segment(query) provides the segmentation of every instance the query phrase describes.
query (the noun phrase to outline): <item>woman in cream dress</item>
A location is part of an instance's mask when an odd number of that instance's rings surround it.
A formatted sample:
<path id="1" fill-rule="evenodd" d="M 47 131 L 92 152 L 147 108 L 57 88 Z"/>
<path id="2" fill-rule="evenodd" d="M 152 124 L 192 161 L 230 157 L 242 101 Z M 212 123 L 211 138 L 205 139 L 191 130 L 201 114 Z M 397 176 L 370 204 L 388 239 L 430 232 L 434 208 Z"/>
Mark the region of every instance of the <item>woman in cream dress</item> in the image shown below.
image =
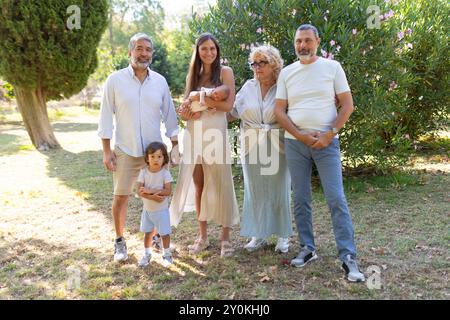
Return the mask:
<path id="1" fill-rule="evenodd" d="M 276 235 L 278 240 L 275 250 L 284 253 L 288 251 L 289 244 L 288 238 L 292 233 L 292 221 L 290 213 L 290 178 L 284 152 L 284 131 L 277 124 L 274 113 L 277 78 L 284 63 L 277 49 L 270 46 L 260 46 L 252 49 L 249 59 L 250 65 L 254 73 L 254 78 L 247 81 L 238 93 L 230 119 L 241 118 L 241 155 L 244 178 L 244 201 L 241 228 L 241 235 L 253 239 L 244 247 L 249 251 L 253 251 L 266 245 L 268 236 Z"/>
<path id="2" fill-rule="evenodd" d="M 221 245 L 221 256 L 226 257 L 232 255 L 233 251 L 230 241 L 230 228 L 239 222 L 239 213 L 234 189 L 231 166 L 230 148 L 227 137 L 227 124 L 226 113 L 232 109 L 235 96 L 233 69 L 220 65 L 220 49 L 216 40 L 211 34 L 203 34 L 197 39 L 195 50 L 192 57 L 187 78 L 185 97 L 189 97 L 190 92 L 205 87 L 211 88 L 224 84 L 230 87 L 230 93 L 227 99 L 223 101 L 214 101 L 206 96 L 205 101 L 209 109 L 194 113 L 190 110 L 190 102 L 187 98 L 180 107 L 179 112 L 182 119 L 187 121 L 183 143 L 184 147 L 177 184 L 170 207 L 171 224 L 175 226 L 180 222 L 183 212 L 192 211 L 193 207 L 188 204 L 194 202 L 199 228 L 199 236 L 189 248 L 190 254 L 195 254 L 207 248 L 209 244 L 207 229 L 207 222 L 213 221 L 222 226 Z"/>

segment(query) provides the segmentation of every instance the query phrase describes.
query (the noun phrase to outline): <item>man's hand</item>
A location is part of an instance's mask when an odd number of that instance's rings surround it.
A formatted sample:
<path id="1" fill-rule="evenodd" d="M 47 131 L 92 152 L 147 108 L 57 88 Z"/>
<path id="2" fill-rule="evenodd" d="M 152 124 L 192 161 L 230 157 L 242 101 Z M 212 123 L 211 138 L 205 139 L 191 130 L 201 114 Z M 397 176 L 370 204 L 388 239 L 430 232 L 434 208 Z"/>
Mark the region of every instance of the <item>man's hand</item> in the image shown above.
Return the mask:
<path id="1" fill-rule="evenodd" d="M 103 152 L 103 163 L 105 168 L 109 171 L 111 171 L 111 172 L 116 170 L 116 156 L 114 152 L 112 151 L 108 151 L 110 152 Z"/>
<path id="2" fill-rule="evenodd" d="M 180 163 L 180 159 L 181 157 L 179 151 L 179 145 L 177 144 L 173 146 L 171 151 L 170 154 L 170 162 L 171 166 L 175 166 L 179 164 Z"/>
<path id="3" fill-rule="evenodd" d="M 318 139 L 312 146 L 311 144 L 311 148 L 316 149 L 322 149 L 328 146 L 331 142 L 334 137 L 334 135 L 332 131 L 326 131 L 328 132 L 323 132 L 319 134 Z"/>
<path id="4" fill-rule="evenodd" d="M 298 138 L 297 136 L 297 140 L 298 140 L 310 147 L 315 144 L 318 140 L 319 133 L 317 132 L 300 132 Z"/>

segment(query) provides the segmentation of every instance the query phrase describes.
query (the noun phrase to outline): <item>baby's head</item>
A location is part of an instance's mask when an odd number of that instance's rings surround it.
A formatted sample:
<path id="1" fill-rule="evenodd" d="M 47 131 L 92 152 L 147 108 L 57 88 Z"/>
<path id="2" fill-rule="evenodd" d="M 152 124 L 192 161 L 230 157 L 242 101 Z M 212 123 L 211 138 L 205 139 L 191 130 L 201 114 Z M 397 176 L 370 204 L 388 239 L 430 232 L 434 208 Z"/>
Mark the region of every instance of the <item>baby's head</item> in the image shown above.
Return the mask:
<path id="1" fill-rule="evenodd" d="M 159 142 L 152 142 L 146 147 L 144 158 L 146 163 L 150 168 L 157 169 L 162 167 L 168 163 L 169 163 L 169 158 L 168 153 L 166 147 L 163 143 Z"/>
<path id="2" fill-rule="evenodd" d="M 228 86 L 224 85 L 221 86 L 217 87 L 216 87 L 211 94 L 211 98 L 216 101 L 222 101 L 227 99 L 230 93 L 230 90 Z"/>

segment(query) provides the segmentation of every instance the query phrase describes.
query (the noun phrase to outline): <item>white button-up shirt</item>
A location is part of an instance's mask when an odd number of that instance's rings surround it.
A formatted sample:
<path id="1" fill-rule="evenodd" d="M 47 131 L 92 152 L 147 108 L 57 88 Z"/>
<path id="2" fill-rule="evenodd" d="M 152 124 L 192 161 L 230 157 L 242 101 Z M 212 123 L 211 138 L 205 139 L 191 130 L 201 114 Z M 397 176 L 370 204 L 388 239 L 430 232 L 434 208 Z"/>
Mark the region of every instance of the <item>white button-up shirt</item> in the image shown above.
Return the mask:
<path id="1" fill-rule="evenodd" d="M 98 136 L 103 139 L 112 139 L 114 131 L 115 145 L 128 155 L 135 157 L 143 156 L 147 145 L 155 141 L 162 142 L 160 127 L 161 117 L 166 127 L 166 136 L 170 138 L 178 135 L 179 129 L 175 110 L 166 79 L 160 74 L 148 69 L 148 75 L 142 83 L 135 75 L 133 68 L 129 66 L 110 75 L 105 84 L 101 106 L 98 130 Z M 113 121 L 113 114 L 115 119 L 115 131 Z"/>

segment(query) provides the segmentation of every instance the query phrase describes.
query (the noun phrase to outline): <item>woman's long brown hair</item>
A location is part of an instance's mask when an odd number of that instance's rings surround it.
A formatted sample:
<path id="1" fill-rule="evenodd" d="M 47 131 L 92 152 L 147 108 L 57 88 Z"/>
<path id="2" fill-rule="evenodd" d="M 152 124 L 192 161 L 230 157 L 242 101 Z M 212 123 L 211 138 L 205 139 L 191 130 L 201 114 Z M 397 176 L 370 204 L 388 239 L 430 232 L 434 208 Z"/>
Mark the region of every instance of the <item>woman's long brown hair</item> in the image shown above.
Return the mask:
<path id="1" fill-rule="evenodd" d="M 205 41 L 209 40 L 213 41 L 216 47 L 217 53 L 216 58 L 212 64 L 212 71 L 210 81 L 212 85 L 217 86 L 221 85 L 220 74 L 221 70 L 220 57 L 220 48 L 217 41 L 213 35 L 209 33 L 202 33 L 196 41 L 196 46 L 192 56 L 186 81 L 185 98 L 187 98 L 190 92 L 198 89 L 200 80 L 200 75 L 202 71 L 202 62 L 199 55 L 199 46 L 203 44 Z"/>

